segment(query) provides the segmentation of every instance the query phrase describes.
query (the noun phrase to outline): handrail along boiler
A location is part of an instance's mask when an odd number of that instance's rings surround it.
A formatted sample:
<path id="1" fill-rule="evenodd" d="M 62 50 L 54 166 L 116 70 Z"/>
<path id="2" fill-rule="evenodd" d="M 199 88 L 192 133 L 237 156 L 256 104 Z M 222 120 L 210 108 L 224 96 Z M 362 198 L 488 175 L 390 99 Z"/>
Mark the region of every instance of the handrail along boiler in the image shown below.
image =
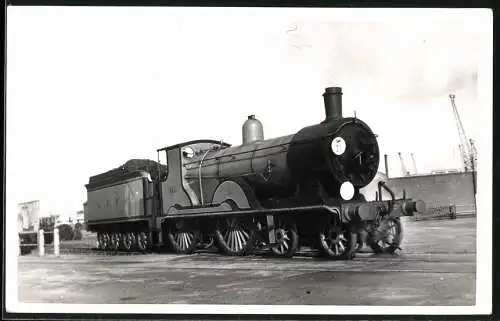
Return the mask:
<path id="1" fill-rule="evenodd" d="M 376 136 L 367 124 L 355 117 L 342 117 L 342 90 L 338 87 L 329 87 L 323 92 L 326 118 L 318 124 L 306 127 L 294 134 L 265 140 L 262 124 L 252 114 L 242 127 L 243 140 L 240 146 L 232 146 L 224 142 L 206 139 L 186 142 L 158 149 L 158 162 L 149 161 L 145 164 L 120 168 L 91 178 L 87 186 L 88 196 L 86 220 L 88 229 L 98 233 L 99 246 L 105 250 L 138 248 L 143 251 L 156 246 L 167 246 L 177 253 L 193 253 L 199 246 L 213 243 L 225 255 L 243 255 L 251 253 L 256 247 L 267 247 L 277 255 L 291 258 L 302 245 L 318 248 L 321 254 L 330 258 L 351 259 L 365 243 L 376 252 L 393 252 L 401 245 L 402 227 L 400 217 L 425 211 L 425 202 L 404 197 L 399 200 L 384 182 L 380 182 L 377 200 L 368 202 L 360 190 L 373 180 L 378 170 L 380 153 Z M 391 200 L 382 200 L 382 188 L 391 196 Z M 160 153 L 166 155 L 167 165 L 160 164 Z"/>

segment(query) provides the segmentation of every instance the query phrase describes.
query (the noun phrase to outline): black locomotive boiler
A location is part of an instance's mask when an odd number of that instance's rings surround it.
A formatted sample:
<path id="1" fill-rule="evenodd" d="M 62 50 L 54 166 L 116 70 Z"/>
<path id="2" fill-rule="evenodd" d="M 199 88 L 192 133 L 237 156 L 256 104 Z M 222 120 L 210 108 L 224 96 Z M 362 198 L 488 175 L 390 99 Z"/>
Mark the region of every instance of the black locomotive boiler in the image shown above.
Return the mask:
<path id="1" fill-rule="evenodd" d="M 367 124 L 358 118 L 342 117 L 342 88 L 332 87 L 325 89 L 324 98 L 326 117 L 322 122 L 304 128 L 295 134 L 271 139 L 264 139 L 262 124 L 253 115 L 242 125 L 243 143 L 237 147 L 215 140 L 196 140 L 158 149 L 158 162 L 146 160 L 131 160 L 121 167 L 93 177 L 86 186 L 88 194 L 86 217 L 87 229 L 97 233 L 99 247 L 104 250 L 146 250 L 153 247 L 167 247 L 177 253 L 191 254 L 201 245 L 213 242 L 221 252 L 227 255 L 245 255 L 257 248 L 268 247 L 278 256 L 292 257 L 301 246 L 317 247 L 323 255 L 332 258 L 351 259 L 360 247 L 366 244 L 376 252 L 392 252 L 400 246 L 402 234 L 401 217 L 425 211 L 425 203 L 403 197 L 398 200 L 384 182 L 379 183 L 376 201 L 367 202 L 360 191 L 374 179 L 379 166 L 380 154 L 376 136 Z M 167 165 L 160 164 L 160 153 L 165 153 Z M 382 188 L 390 198 L 382 200 Z"/>

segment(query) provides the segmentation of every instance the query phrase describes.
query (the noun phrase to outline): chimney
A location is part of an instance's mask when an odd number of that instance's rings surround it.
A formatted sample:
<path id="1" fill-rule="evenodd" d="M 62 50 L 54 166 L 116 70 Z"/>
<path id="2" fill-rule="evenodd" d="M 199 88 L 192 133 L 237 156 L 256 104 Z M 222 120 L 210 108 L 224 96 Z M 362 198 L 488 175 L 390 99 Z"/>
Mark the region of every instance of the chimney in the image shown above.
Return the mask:
<path id="1" fill-rule="evenodd" d="M 325 112 L 326 116 L 325 123 L 334 119 L 342 119 L 342 87 L 329 87 L 325 89 L 325 93 L 323 94 L 325 107 Z"/>
<path id="2" fill-rule="evenodd" d="M 385 173 L 387 178 L 389 178 L 388 165 L 388 158 L 387 154 L 384 154 L 385 168 Z"/>

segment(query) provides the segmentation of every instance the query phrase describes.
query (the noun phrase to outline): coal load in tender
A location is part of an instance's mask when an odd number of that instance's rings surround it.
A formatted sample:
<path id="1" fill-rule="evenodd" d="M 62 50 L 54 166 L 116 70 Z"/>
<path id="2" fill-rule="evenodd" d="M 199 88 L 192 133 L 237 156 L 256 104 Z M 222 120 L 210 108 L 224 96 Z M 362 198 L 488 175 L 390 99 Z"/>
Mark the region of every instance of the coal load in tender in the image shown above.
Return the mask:
<path id="1" fill-rule="evenodd" d="M 131 159 L 122 165 L 116 168 L 104 173 L 90 177 L 88 187 L 89 188 L 105 185 L 140 176 L 140 171 L 145 171 L 149 173 L 154 181 L 159 176 L 164 179 L 167 174 L 167 166 L 160 164 L 156 161 L 145 159 Z"/>

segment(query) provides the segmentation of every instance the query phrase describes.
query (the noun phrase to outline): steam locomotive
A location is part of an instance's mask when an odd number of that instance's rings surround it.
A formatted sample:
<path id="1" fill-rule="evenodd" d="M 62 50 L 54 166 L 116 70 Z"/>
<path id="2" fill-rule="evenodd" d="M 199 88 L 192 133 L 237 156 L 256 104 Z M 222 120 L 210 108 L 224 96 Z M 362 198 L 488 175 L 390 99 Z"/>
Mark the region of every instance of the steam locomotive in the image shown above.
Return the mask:
<path id="1" fill-rule="evenodd" d="M 342 117 L 342 88 L 329 86 L 323 93 L 326 117 L 322 122 L 304 128 L 292 135 L 264 140 L 262 123 L 252 115 L 248 117 L 242 128 L 243 143 L 236 147 L 224 142 L 206 139 L 186 142 L 158 149 L 158 161 L 146 160 L 132 160 L 120 167 L 91 178 L 86 186 L 88 199 L 86 204 L 85 221 L 88 230 L 97 233 L 98 247 L 103 250 L 133 250 L 146 251 L 152 248 L 168 248 L 176 253 L 188 254 L 212 242 L 224 255 L 246 255 L 259 248 L 266 248 L 278 256 L 291 257 L 303 246 L 317 248 L 323 256 L 335 259 L 352 259 L 360 248 L 367 244 L 377 253 L 395 251 L 401 244 L 402 230 L 401 217 L 425 211 L 425 202 L 404 197 L 398 199 L 384 182 L 379 182 L 376 200 L 368 202 L 360 190 L 373 180 L 378 170 L 380 153 L 376 136 L 367 124 L 355 117 Z M 391 199 L 382 200 L 382 188 Z M 166 165 L 160 162 L 160 154 L 166 157 Z"/>

